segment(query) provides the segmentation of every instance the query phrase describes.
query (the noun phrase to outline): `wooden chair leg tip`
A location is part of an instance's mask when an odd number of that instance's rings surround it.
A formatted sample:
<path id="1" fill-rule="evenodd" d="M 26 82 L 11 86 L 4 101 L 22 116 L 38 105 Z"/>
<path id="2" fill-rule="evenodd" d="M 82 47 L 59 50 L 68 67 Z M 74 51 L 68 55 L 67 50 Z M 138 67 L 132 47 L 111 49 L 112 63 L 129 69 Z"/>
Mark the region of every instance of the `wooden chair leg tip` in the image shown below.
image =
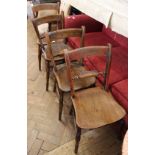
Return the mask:
<path id="1" fill-rule="evenodd" d="M 78 151 L 75 147 L 74 153 L 77 154 L 78 152 Z"/>
<path id="2" fill-rule="evenodd" d="M 61 121 L 61 117 L 59 117 L 59 121 Z"/>

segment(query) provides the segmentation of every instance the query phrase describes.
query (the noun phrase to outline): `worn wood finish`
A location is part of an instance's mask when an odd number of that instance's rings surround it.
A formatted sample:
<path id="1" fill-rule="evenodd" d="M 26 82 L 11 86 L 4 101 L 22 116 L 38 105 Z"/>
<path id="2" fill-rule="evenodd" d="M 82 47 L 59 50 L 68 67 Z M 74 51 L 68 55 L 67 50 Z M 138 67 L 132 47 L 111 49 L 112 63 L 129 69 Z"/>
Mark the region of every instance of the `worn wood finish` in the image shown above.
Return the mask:
<path id="1" fill-rule="evenodd" d="M 46 60 L 51 60 L 53 66 L 55 71 L 57 71 L 57 64 L 63 64 L 60 62 L 64 62 L 64 50 L 69 49 L 70 51 L 70 48 L 68 48 L 67 44 L 60 42 L 60 40 L 64 40 L 65 38 L 65 40 L 69 37 L 79 37 L 81 40 L 81 46 L 83 46 L 85 29 L 83 26 L 82 28 L 68 29 L 63 29 L 51 32 L 49 32 L 45 33 L 45 37 L 47 44 L 46 52 L 45 54 Z M 60 63 L 57 62 L 59 61 Z"/>
<path id="2" fill-rule="evenodd" d="M 79 73 L 74 74 L 73 77 L 74 80 L 79 79 L 81 79 L 91 77 L 96 77 L 100 74 L 104 74 L 101 72 L 102 73 L 95 71 L 97 70 L 91 71 L 85 70 L 83 71 L 82 71 Z"/>
<path id="3" fill-rule="evenodd" d="M 61 59 L 64 59 L 64 49 L 66 49 L 70 50 L 71 48 L 63 42 L 52 42 L 50 46 L 51 46 L 52 54 L 51 56 L 51 52 L 48 52 L 48 47 L 47 46 L 45 47 L 46 51 L 46 55 L 45 56 L 47 60 L 51 60 L 54 59 L 55 61 L 59 58 L 56 57 L 61 57 Z"/>
<path id="4" fill-rule="evenodd" d="M 38 26 L 42 25 L 43 24 L 47 24 L 45 23 L 50 24 L 48 23 L 53 24 L 57 24 L 61 27 L 58 28 L 62 29 L 64 24 L 64 14 L 62 11 L 61 14 L 57 15 L 52 15 L 44 17 L 36 18 L 32 19 L 32 22 L 37 35 L 40 43 L 42 43 L 42 39 L 44 38 L 44 34 L 40 34 Z"/>
<path id="5" fill-rule="evenodd" d="M 70 86 L 68 77 L 67 73 L 67 69 L 66 67 L 62 67 L 62 68 L 56 71 L 56 73 L 54 70 L 54 74 L 57 80 L 58 85 L 61 90 L 65 92 L 69 92 L 70 90 Z M 88 78 L 77 80 L 75 80 L 75 84 L 74 89 L 77 90 L 84 88 L 86 88 L 94 84 L 96 80 L 96 78 L 92 77 L 86 77 Z M 83 66 L 76 64 L 72 64 L 71 69 L 72 67 L 72 74 L 77 75 L 81 73 L 82 72 L 86 71 L 86 68 Z"/>
<path id="6" fill-rule="evenodd" d="M 54 23 L 54 25 L 56 24 L 57 25 L 57 29 L 59 29 L 63 28 L 64 24 L 64 15 L 63 10 L 60 15 L 54 15 L 38 18 L 36 18 L 32 19 L 32 22 L 38 38 L 38 58 L 39 66 L 39 70 L 41 70 L 41 56 L 42 54 L 47 62 L 46 64 L 48 64 L 49 61 L 51 61 L 51 59 L 48 59 L 46 55 L 46 45 L 47 45 L 44 34 L 41 34 L 39 30 L 39 26 L 47 23 L 48 25 L 49 23 L 49 27 L 51 27 Z M 50 72 L 47 72 L 46 85 L 46 89 L 48 92 L 49 76 Z M 57 59 L 59 60 L 57 61 L 60 61 L 65 58 L 63 58 L 60 55 Z M 50 70 L 50 66 L 51 65 L 46 66 L 49 67 L 47 70 L 47 71 Z M 56 45 L 52 48 L 56 48 L 61 47 L 59 46 L 57 47 Z M 51 30 L 50 28 L 48 29 Z M 54 51 L 56 51 L 55 49 Z M 64 46 L 63 47 L 64 49 Z M 55 58 L 55 55 L 54 56 Z"/>
<path id="7" fill-rule="evenodd" d="M 45 15 L 49 15 L 52 14 L 53 9 L 56 13 L 57 14 L 59 14 L 60 8 L 60 2 L 56 2 L 58 3 L 49 3 L 37 4 L 32 6 L 32 13 L 33 11 L 34 18 L 39 17 L 39 14 L 37 14 L 41 11 L 47 11 L 48 9 L 48 13 L 45 13 Z"/>
<path id="8" fill-rule="evenodd" d="M 64 39 L 68 37 L 81 37 L 82 39 L 82 33 L 84 32 L 83 28 L 84 29 L 83 25 L 82 28 L 70 28 L 57 31 L 51 32 L 50 31 L 48 35 L 51 37 L 51 40 L 60 39 Z"/>
<path id="9" fill-rule="evenodd" d="M 72 99 L 76 115 L 76 122 L 79 127 L 89 129 L 93 128 L 97 128 L 104 125 L 110 124 L 117 121 L 121 119 L 125 116 L 125 111 L 115 100 L 112 96 L 110 92 L 107 92 L 99 87 L 93 87 L 95 88 L 91 88 L 83 90 L 76 92 L 75 93 L 74 97 L 72 97 Z"/>
<path id="10" fill-rule="evenodd" d="M 65 48 L 65 50 L 57 51 L 57 55 L 53 51 L 51 42 L 55 41 L 54 42 L 54 43 L 58 40 L 62 39 L 66 39 L 69 37 L 79 37 L 81 40 L 81 48 L 84 44 L 84 39 L 85 27 L 82 26 L 81 28 L 76 28 L 64 29 L 51 32 L 45 34 L 46 41 L 48 44 L 48 46 L 47 51 L 48 49 L 47 55 L 47 59 L 51 59 L 53 64 L 54 69 L 54 73 L 58 88 L 60 96 L 59 105 L 59 120 L 61 120 L 62 109 L 63 105 L 63 96 L 64 92 L 69 92 L 70 90 L 69 82 L 67 74 L 67 70 L 66 66 L 65 66 L 60 69 L 57 68 L 57 65 L 55 60 L 55 56 L 59 55 L 63 56 L 63 52 L 68 49 Z M 81 79 L 75 83 L 75 88 L 76 90 L 81 89 L 88 87 L 89 87 L 95 84 L 95 79 L 94 77 L 90 77 L 90 78 Z M 83 67 L 83 66 L 74 64 L 73 66 L 72 64 L 72 71 L 76 74 L 74 75 L 81 73 L 79 72 L 87 70 Z M 59 45 L 56 46 L 59 47 Z"/>
<path id="11" fill-rule="evenodd" d="M 62 118 L 62 122 L 59 122 L 57 116 L 59 112 L 59 106 L 58 99 L 55 93 L 52 92 L 54 82 L 50 77 L 49 84 L 49 88 L 50 92 L 48 92 L 44 89 L 45 85 L 45 81 L 46 73 L 44 70 L 44 65 L 41 73 L 37 69 L 38 65 L 37 56 L 37 45 L 36 43 L 37 37 L 33 28 L 33 26 L 30 20 L 28 20 L 27 31 L 27 154 L 32 153 L 35 155 L 41 155 L 49 153 L 51 155 L 75 155 L 74 152 L 75 140 L 74 138 L 76 133 L 73 124 L 73 116 L 69 115 L 69 111 L 71 106 L 71 103 L 69 93 L 65 95 L 64 99 L 64 103 Z M 117 153 L 120 149 L 121 145 L 120 141 L 117 139 L 116 133 L 112 130 L 111 126 L 102 127 L 97 129 L 91 130 L 86 130 L 82 133 L 80 143 L 79 151 L 79 155 L 113 155 Z M 36 142 L 39 140 L 43 141 L 43 144 Z"/>
<path id="12" fill-rule="evenodd" d="M 68 74 L 68 78 L 70 82 L 71 95 L 73 96 L 74 94 L 74 82 L 76 78 L 75 78 L 71 72 L 72 72 L 71 66 L 71 62 L 77 60 L 77 61 L 81 61 L 83 58 L 91 56 L 105 56 L 106 58 L 106 65 L 105 70 L 103 70 L 104 79 L 105 79 L 104 85 L 105 89 L 108 89 L 108 78 L 107 80 L 109 74 L 111 61 L 111 46 L 109 43 L 108 46 L 94 46 L 79 48 L 71 51 L 67 51 L 66 49 L 65 54 L 65 59 L 67 66 Z M 77 78 L 79 77 L 77 74 Z"/>
<path id="13" fill-rule="evenodd" d="M 81 47 L 84 45 L 84 41 L 85 27 L 83 26 L 80 28 L 75 28 L 63 29 L 51 32 L 45 33 L 46 42 L 48 43 L 48 48 L 47 57 L 48 59 L 52 59 L 55 60 L 53 59 L 54 57 L 54 52 L 56 52 L 52 49 L 52 45 L 51 42 L 56 41 L 62 39 L 67 39 L 69 37 L 79 37 L 81 40 L 80 48 Z M 63 50 L 62 48 L 61 51 L 60 51 L 60 50 L 56 51 L 58 55 L 59 55 L 60 52 L 61 52 L 61 55 L 62 53 L 62 49 Z M 58 48 L 62 46 L 57 45 L 57 49 Z M 57 65 L 53 64 L 55 66 L 55 70 L 56 70 L 56 66 Z M 68 48 L 63 48 L 65 49 L 66 49 Z M 52 62 L 55 63 L 54 61 Z M 53 44 L 55 44 L 54 42 Z"/>
<path id="14" fill-rule="evenodd" d="M 86 47 L 77 49 L 70 51 L 65 50 L 65 59 L 67 66 L 68 76 L 70 84 L 71 93 L 71 97 L 75 111 L 75 115 L 77 127 L 78 132 L 77 130 L 75 149 L 75 153 L 77 153 L 80 139 L 80 132 L 81 128 L 88 129 L 92 129 L 100 127 L 109 124 L 113 123 L 121 119 L 125 116 L 125 111 L 114 99 L 110 93 L 110 92 L 105 91 L 108 89 L 108 79 L 110 70 L 111 60 L 111 46 L 109 43 L 108 46 L 98 46 Z M 74 75 L 74 72 L 71 66 L 73 60 L 74 61 L 79 61 L 83 60 L 83 58 L 91 56 L 95 56 L 105 56 L 106 65 L 104 70 L 103 72 L 91 71 L 81 71 L 81 73 L 75 73 Z M 95 87 L 77 91 L 75 93 L 75 83 L 79 80 L 84 79 L 90 77 L 98 76 L 99 74 L 103 74 L 105 80 L 103 84 L 104 85 L 104 89 L 99 87 Z"/>

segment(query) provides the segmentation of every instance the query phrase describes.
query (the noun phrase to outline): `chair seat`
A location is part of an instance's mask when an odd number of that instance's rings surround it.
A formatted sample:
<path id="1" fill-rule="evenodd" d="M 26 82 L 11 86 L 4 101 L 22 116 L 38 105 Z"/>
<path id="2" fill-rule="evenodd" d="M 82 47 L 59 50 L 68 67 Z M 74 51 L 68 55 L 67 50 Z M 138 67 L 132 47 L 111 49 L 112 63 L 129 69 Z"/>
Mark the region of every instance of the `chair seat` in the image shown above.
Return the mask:
<path id="1" fill-rule="evenodd" d="M 52 51 L 55 61 L 63 60 L 64 59 L 63 50 L 66 49 L 70 50 L 71 48 L 69 46 L 62 42 L 54 42 L 56 43 L 52 43 Z M 50 54 L 50 53 L 47 52 L 47 46 L 45 46 L 45 50 L 44 55 L 45 59 L 49 60 L 50 62 L 52 59 L 52 58 Z"/>
<path id="2" fill-rule="evenodd" d="M 70 90 L 70 84 L 68 79 L 67 70 L 66 66 L 63 67 L 57 71 L 56 72 L 54 71 L 55 76 L 58 83 L 59 88 L 63 91 L 65 92 L 69 92 Z M 74 89 L 77 90 L 84 88 L 86 88 L 94 84 L 95 84 L 96 78 L 94 77 L 88 77 L 90 78 L 79 79 L 74 81 Z M 85 71 L 86 70 L 83 66 L 75 64 L 71 66 L 72 68 L 73 74 L 75 74 L 76 75 L 82 71 Z"/>
<path id="3" fill-rule="evenodd" d="M 56 10 L 40 10 L 38 13 L 38 18 L 42 17 L 51 16 L 49 15 L 54 15 L 58 14 Z"/>
<path id="4" fill-rule="evenodd" d="M 66 44 L 61 41 L 62 42 L 58 42 L 52 43 L 52 51 L 54 56 L 56 56 L 60 54 L 60 52 L 61 54 L 63 50 L 66 49 L 70 50 L 71 48 Z"/>
<path id="5" fill-rule="evenodd" d="M 95 88 L 91 88 L 75 92 L 75 95 L 73 99 L 72 97 L 72 100 L 74 107 L 76 115 L 76 121 L 77 125 L 81 128 L 91 129 L 92 128 L 97 128 L 107 124 L 110 124 L 119 120 L 125 116 L 125 111 L 114 99 L 110 93 L 111 92 L 107 92 L 99 87 L 93 87 Z"/>

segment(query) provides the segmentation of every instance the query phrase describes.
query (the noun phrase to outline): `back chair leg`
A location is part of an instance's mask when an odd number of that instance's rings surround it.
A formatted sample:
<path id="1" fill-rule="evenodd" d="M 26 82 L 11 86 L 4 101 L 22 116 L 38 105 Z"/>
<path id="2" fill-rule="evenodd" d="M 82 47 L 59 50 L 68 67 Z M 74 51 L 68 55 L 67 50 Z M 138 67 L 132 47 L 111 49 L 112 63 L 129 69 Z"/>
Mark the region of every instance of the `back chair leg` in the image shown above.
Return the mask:
<path id="1" fill-rule="evenodd" d="M 59 90 L 59 96 L 60 94 L 59 99 L 59 120 L 61 121 L 62 112 L 63 106 L 63 102 L 64 92 L 62 91 L 58 88 Z"/>
<path id="2" fill-rule="evenodd" d="M 56 78 L 54 78 L 54 83 L 53 92 L 56 92 L 56 84 L 57 86 Z"/>
<path id="3" fill-rule="evenodd" d="M 39 67 L 40 72 L 41 70 L 41 47 L 42 46 L 38 45 L 38 57 Z"/>
<path id="4" fill-rule="evenodd" d="M 46 61 L 46 91 L 48 91 L 49 83 L 50 69 L 50 61 Z"/>
<path id="5" fill-rule="evenodd" d="M 76 138 L 75 141 L 76 139 L 75 148 L 74 152 L 77 154 L 79 146 L 79 144 L 81 137 L 81 128 L 76 125 L 77 130 L 76 134 Z"/>
<path id="6" fill-rule="evenodd" d="M 74 108 L 72 103 L 69 113 L 71 115 L 73 115 L 73 112 Z"/>

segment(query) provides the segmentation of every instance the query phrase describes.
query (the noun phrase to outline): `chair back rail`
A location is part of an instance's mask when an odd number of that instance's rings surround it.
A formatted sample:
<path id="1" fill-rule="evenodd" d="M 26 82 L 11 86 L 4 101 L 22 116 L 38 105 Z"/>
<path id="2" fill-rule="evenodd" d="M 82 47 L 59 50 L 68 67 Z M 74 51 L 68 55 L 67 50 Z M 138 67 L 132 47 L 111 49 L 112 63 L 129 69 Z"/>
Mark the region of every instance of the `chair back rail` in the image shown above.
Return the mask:
<path id="1" fill-rule="evenodd" d="M 74 80 L 78 80 L 78 77 L 77 79 L 75 78 L 74 77 L 71 67 L 71 62 L 76 60 L 78 61 L 82 61 L 80 60 L 86 57 L 93 56 L 105 56 L 106 58 L 106 64 L 104 72 L 103 70 L 104 81 L 103 83 L 105 91 L 106 90 L 108 90 L 108 81 L 110 69 L 111 63 L 111 55 L 112 57 L 111 50 L 111 44 L 108 44 L 108 46 L 92 46 L 88 47 L 80 48 L 70 51 L 65 50 L 65 59 L 67 67 L 68 77 L 70 82 L 71 94 L 74 98 Z M 95 74 L 90 74 L 95 76 L 99 74 L 93 73 Z M 102 73 L 98 73 L 100 74 Z"/>
<path id="2" fill-rule="evenodd" d="M 32 11 L 35 19 L 38 15 L 39 10 L 40 11 L 47 10 L 53 10 L 57 11 L 57 14 L 59 14 L 60 10 L 60 2 L 56 2 L 58 3 L 49 3 L 37 4 L 32 7 Z"/>
<path id="3" fill-rule="evenodd" d="M 56 31 L 50 32 L 45 33 L 46 43 L 47 41 L 48 49 L 47 56 L 53 59 L 52 61 L 53 63 L 54 69 L 57 70 L 56 65 L 56 63 L 54 61 L 54 56 L 52 50 L 52 44 L 51 46 L 52 41 L 56 41 L 60 39 L 67 39 L 69 37 L 79 37 L 81 40 L 80 47 L 83 47 L 84 45 L 84 41 L 85 27 L 83 26 L 80 28 L 72 28 L 64 29 L 60 29 Z"/>
<path id="4" fill-rule="evenodd" d="M 63 29 L 64 27 L 64 13 L 62 10 L 61 14 L 57 15 L 53 15 L 44 17 L 36 18 L 32 19 L 32 22 L 38 38 L 40 42 L 42 38 L 42 35 L 41 37 L 39 31 L 38 26 L 46 23 L 47 23 L 51 25 L 52 24 L 57 24 L 57 29 L 60 28 L 58 29 Z"/>

